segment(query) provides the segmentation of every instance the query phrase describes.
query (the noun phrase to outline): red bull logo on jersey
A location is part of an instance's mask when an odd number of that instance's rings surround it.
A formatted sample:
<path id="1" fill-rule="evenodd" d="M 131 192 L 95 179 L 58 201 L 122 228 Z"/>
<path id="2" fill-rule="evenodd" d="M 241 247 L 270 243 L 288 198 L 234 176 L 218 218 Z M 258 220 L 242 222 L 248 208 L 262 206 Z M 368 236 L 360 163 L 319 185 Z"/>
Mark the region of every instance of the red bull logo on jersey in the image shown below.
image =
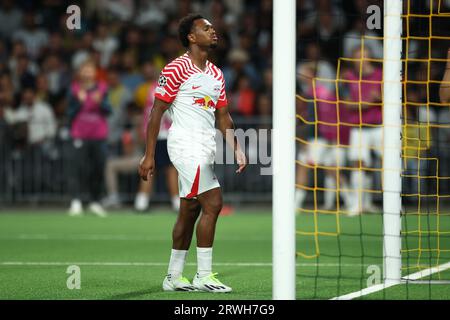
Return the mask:
<path id="1" fill-rule="evenodd" d="M 196 105 L 200 107 L 205 110 L 207 110 L 210 108 L 215 108 L 216 106 L 216 102 L 215 104 L 211 97 L 207 96 L 203 96 L 205 97 L 199 98 L 193 97 L 194 101 L 193 105 Z"/>

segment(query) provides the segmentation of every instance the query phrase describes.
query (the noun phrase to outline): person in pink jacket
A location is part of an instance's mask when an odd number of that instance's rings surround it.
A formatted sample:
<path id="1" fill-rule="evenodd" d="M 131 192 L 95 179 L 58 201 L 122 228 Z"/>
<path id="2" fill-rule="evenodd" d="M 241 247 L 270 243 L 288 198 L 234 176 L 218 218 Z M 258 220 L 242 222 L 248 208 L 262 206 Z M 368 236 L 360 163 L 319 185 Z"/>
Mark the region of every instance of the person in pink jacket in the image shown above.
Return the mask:
<path id="1" fill-rule="evenodd" d="M 79 215 L 83 213 L 82 201 L 89 201 L 89 210 L 95 214 L 104 217 L 106 213 L 99 203 L 104 179 L 104 172 L 107 150 L 106 140 L 108 136 L 108 126 L 107 117 L 111 112 L 111 108 L 106 99 L 108 87 L 105 82 L 100 82 L 96 80 L 96 66 L 93 61 L 89 60 L 80 65 L 76 78 L 70 87 L 68 101 L 68 116 L 70 124 L 70 132 L 73 143 L 74 151 L 73 162 L 71 165 L 73 174 L 71 182 L 71 186 L 73 197 L 69 211 L 69 215 Z"/>

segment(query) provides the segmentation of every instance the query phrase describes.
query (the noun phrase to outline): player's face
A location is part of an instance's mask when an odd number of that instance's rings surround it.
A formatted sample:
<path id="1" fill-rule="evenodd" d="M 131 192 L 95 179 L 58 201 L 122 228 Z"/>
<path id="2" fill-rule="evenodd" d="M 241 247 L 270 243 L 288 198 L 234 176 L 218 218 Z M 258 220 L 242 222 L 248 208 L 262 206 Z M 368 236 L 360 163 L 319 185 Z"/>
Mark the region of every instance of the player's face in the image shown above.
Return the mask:
<path id="1" fill-rule="evenodd" d="M 201 47 L 211 48 L 215 48 L 217 46 L 218 40 L 215 30 L 212 25 L 208 20 L 204 19 L 198 19 L 194 21 L 192 31 L 193 39 L 196 44 Z"/>

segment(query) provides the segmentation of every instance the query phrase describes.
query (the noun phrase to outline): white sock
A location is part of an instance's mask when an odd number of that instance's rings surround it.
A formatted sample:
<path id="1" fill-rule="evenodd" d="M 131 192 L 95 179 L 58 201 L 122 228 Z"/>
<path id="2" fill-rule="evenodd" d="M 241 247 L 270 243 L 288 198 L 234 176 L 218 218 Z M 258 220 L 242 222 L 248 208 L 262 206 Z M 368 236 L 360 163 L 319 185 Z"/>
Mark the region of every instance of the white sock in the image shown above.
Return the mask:
<path id="1" fill-rule="evenodd" d="M 206 276 L 212 273 L 212 247 L 208 248 L 197 247 L 197 256 L 198 272 L 197 270 L 199 277 L 201 277 Z"/>
<path id="2" fill-rule="evenodd" d="M 371 208 L 373 205 L 373 193 L 371 192 L 365 192 L 363 196 L 363 207 L 366 208 Z M 367 175 L 366 173 L 365 177 L 366 175 L 364 182 L 364 189 L 368 190 L 372 190 L 373 186 L 373 176 L 371 175 Z"/>
<path id="3" fill-rule="evenodd" d="M 168 270 L 168 274 L 171 274 L 173 279 L 176 279 L 182 275 L 186 259 L 186 256 L 188 251 L 186 250 L 180 250 L 172 249 L 171 252 L 170 260 Z"/>
<path id="4" fill-rule="evenodd" d="M 149 205 L 150 198 L 148 194 L 144 192 L 138 192 L 136 196 L 134 206 L 136 210 L 146 210 L 148 207 L 148 203 Z"/>
<path id="5" fill-rule="evenodd" d="M 362 207 L 363 195 L 362 190 L 365 185 L 366 175 L 364 171 L 360 170 L 356 170 L 351 172 L 351 182 L 353 195 L 352 200 L 353 205 L 354 209 L 356 207 L 360 211 L 362 210 L 361 205 Z"/>
<path id="6" fill-rule="evenodd" d="M 180 208 L 180 200 L 179 196 L 174 196 L 171 198 L 171 202 L 173 210 L 177 211 L 178 212 Z"/>
<path id="7" fill-rule="evenodd" d="M 333 177 L 326 175 L 325 177 L 324 186 L 326 190 L 324 192 L 324 206 L 325 208 L 330 209 L 334 207 L 333 201 L 334 202 L 335 201 L 336 189 L 336 181 Z"/>
<path id="8" fill-rule="evenodd" d="M 295 203 L 297 208 L 303 208 L 303 203 L 306 197 L 306 191 L 302 189 L 296 189 L 295 194 Z"/>
<path id="9" fill-rule="evenodd" d="M 351 195 L 349 191 L 349 187 L 350 188 L 346 181 L 346 180 L 341 179 L 340 184 L 341 186 L 340 191 L 340 195 L 342 198 L 344 202 L 345 207 L 349 208 L 351 204 Z"/>

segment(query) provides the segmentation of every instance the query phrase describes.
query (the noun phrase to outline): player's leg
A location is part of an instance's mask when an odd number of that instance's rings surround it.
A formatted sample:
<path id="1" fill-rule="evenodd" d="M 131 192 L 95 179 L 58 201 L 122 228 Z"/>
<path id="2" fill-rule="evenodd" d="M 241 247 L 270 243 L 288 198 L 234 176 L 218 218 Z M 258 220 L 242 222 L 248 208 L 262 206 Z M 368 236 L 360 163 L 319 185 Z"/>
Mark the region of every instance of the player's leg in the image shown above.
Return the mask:
<path id="1" fill-rule="evenodd" d="M 325 143 L 323 139 L 319 138 L 317 139 L 310 139 L 307 144 L 299 152 L 297 157 L 300 163 L 297 165 L 296 180 L 296 184 L 299 186 L 308 186 L 308 174 L 310 167 L 318 162 L 320 154 L 323 152 L 324 147 L 323 147 Z M 304 189 L 296 187 L 295 196 L 295 202 L 297 208 L 303 208 L 303 204 L 306 197 L 307 191 Z"/>
<path id="2" fill-rule="evenodd" d="M 297 187 L 295 193 L 295 201 L 297 209 L 301 209 L 303 208 L 303 204 L 306 197 L 307 191 L 299 187 L 302 186 L 306 186 L 308 182 L 308 168 L 304 165 L 302 161 L 300 160 L 300 164 L 296 163 L 296 183 Z M 301 156 L 299 156 L 300 158 L 301 159 Z"/>
<path id="3" fill-rule="evenodd" d="M 199 216 L 200 212 L 202 208 L 199 201 L 196 199 L 192 199 L 180 198 L 180 207 L 179 214 L 172 233 L 173 241 L 173 248 L 179 250 L 188 250 L 192 239 L 195 224 Z"/>
<path id="4" fill-rule="evenodd" d="M 382 156 L 383 148 L 382 140 L 383 142 L 383 130 L 380 126 L 379 128 L 371 128 L 365 129 L 368 133 L 366 140 L 374 154 L 379 158 L 383 157 Z M 376 206 L 373 201 L 373 192 L 363 192 L 363 211 L 368 212 L 379 212 L 382 210 Z M 368 174 L 366 173 L 363 186 L 365 190 L 373 190 L 374 186 L 374 172 Z M 373 166 L 372 161 L 372 156 L 370 154 L 370 159 L 367 165 L 371 167 Z"/>
<path id="5" fill-rule="evenodd" d="M 325 169 L 324 184 L 324 203 L 322 209 L 323 210 L 327 211 L 331 210 L 336 207 L 336 199 L 337 187 L 336 183 L 337 179 L 336 174 L 337 176 L 337 170 L 335 169 L 327 169 L 326 171 Z"/>
<path id="6" fill-rule="evenodd" d="M 348 215 L 353 216 L 362 213 L 363 201 L 364 201 L 362 189 L 367 185 L 367 174 L 362 168 L 370 164 L 370 148 L 367 142 L 369 135 L 366 128 L 352 128 L 350 134 L 350 140 L 349 159 L 351 162 L 353 169 L 350 175 L 350 180 L 352 192 L 351 199 L 351 204 L 348 210 Z"/>
<path id="7" fill-rule="evenodd" d="M 175 168 L 172 164 L 168 164 L 165 169 L 166 181 L 167 186 L 171 199 L 171 203 L 172 207 L 175 211 L 179 211 L 180 207 L 180 200 L 178 186 L 178 176 L 177 172 Z"/>
<path id="8" fill-rule="evenodd" d="M 321 209 L 327 211 L 331 210 L 336 207 L 337 181 L 337 177 L 338 155 L 335 151 L 335 142 L 323 139 L 319 139 L 321 144 L 316 153 L 316 164 L 326 167 L 324 170 L 324 203 Z"/>
<path id="9" fill-rule="evenodd" d="M 207 248 L 212 247 L 214 241 L 215 229 L 217 220 L 221 209 L 222 209 L 223 203 L 222 196 L 220 187 L 215 189 L 209 190 L 197 196 L 202 208 L 202 214 L 198 223 L 196 231 L 197 239 L 197 246 Z"/>
<path id="10" fill-rule="evenodd" d="M 343 198 L 344 206 L 346 209 L 350 207 L 352 198 L 351 200 L 350 188 L 347 177 L 343 174 L 343 169 L 346 165 L 347 161 L 347 148 L 345 147 L 336 145 L 332 149 L 332 155 L 330 158 L 334 160 L 333 166 L 337 169 L 335 173 L 334 178 L 339 180 L 335 184 L 339 186 L 337 194 L 339 198 Z"/>
<path id="11" fill-rule="evenodd" d="M 82 192 L 86 184 L 85 182 L 87 179 L 87 164 L 89 160 L 87 153 L 87 149 L 86 145 L 84 141 L 79 139 L 74 139 L 73 144 L 72 153 L 73 165 L 70 166 L 69 173 L 70 177 L 69 183 L 70 191 L 72 195 L 71 206 L 70 204 L 69 215 L 74 216 L 78 216 L 83 213 L 82 200 Z"/>
<path id="12" fill-rule="evenodd" d="M 118 183 L 118 173 L 129 173 L 133 172 L 139 163 L 140 158 L 136 157 L 132 157 L 126 156 L 118 158 L 108 159 L 106 163 L 105 174 L 105 178 L 107 194 L 106 199 L 101 203 L 106 207 L 120 207 L 120 201 Z"/>
<path id="13" fill-rule="evenodd" d="M 102 188 L 104 181 L 104 174 L 106 158 L 107 150 L 107 146 L 106 141 L 100 140 L 102 141 L 89 141 L 88 144 L 90 159 L 89 163 L 91 167 L 90 175 L 90 181 L 88 187 L 89 192 L 90 200 L 89 210 L 99 217 L 106 217 L 106 212 L 103 208 L 100 203 Z"/>
<path id="14" fill-rule="evenodd" d="M 215 188 L 198 195 L 198 199 L 202 207 L 202 214 L 197 225 L 196 233 L 197 239 L 197 257 L 198 269 L 193 281 L 193 284 L 196 289 L 209 292 L 231 292 L 232 288 L 222 283 L 216 276 L 217 274 L 212 272 L 212 259 L 215 230 L 218 217 L 223 205 L 222 194 L 220 188 Z"/>
<path id="15" fill-rule="evenodd" d="M 195 199 L 190 199 L 182 198 L 180 202 L 180 211 L 173 229 L 172 236 L 173 242 L 169 264 L 168 273 L 163 282 L 163 289 L 166 291 L 194 291 L 196 290 L 187 279 L 182 276 L 187 254 L 189 249 L 193 234 L 195 223 L 200 213 L 201 209 L 200 203 Z"/>

